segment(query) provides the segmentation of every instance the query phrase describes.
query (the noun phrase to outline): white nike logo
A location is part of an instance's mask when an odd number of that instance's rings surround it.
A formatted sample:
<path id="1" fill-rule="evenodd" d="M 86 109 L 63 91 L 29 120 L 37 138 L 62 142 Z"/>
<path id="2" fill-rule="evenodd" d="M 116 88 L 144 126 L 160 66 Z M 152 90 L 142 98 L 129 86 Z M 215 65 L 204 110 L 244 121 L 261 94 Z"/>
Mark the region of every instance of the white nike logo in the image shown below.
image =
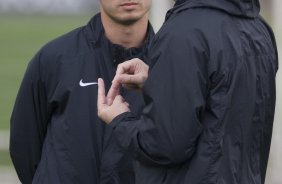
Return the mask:
<path id="1" fill-rule="evenodd" d="M 83 80 L 82 78 L 79 83 L 80 86 L 83 87 L 89 86 L 92 85 L 96 85 L 99 83 L 95 82 L 85 83 L 81 80 Z"/>

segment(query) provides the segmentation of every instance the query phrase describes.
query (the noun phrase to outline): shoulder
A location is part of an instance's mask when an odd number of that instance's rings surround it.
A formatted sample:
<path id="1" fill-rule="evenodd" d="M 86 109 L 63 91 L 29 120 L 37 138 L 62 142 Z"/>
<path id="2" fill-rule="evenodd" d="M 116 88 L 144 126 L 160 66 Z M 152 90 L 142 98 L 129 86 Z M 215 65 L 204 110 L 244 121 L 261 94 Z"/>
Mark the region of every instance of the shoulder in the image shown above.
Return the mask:
<path id="1" fill-rule="evenodd" d="M 174 43 L 178 45 L 182 43 L 183 45 L 207 51 L 209 53 L 217 54 L 227 49 L 232 49 L 232 45 L 236 44 L 236 52 L 240 52 L 240 46 L 239 39 L 240 35 L 237 24 L 233 17 L 225 12 L 220 10 L 208 8 L 193 8 L 191 9 L 185 10 L 177 13 L 169 18 L 164 25 L 157 35 L 155 42 L 161 42 Z"/>
<path id="2" fill-rule="evenodd" d="M 167 33 L 175 35 L 186 35 L 187 39 L 189 37 L 188 33 L 193 35 L 194 34 L 198 34 L 200 31 L 208 36 L 210 32 L 211 33 L 216 33 L 225 26 L 223 25 L 226 24 L 230 24 L 232 21 L 232 17 L 224 12 L 219 10 L 207 8 L 193 8 L 185 10 L 176 13 L 169 18 L 164 24 L 164 25 L 160 31 L 160 32 Z"/>
<path id="3" fill-rule="evenodd" d="M 101 30 L 101 25 L 100 16 L 101 15 L 97 14 L 84 26 L 75 29 L 71 31 L 52 40 L 43 46 L 40 50 L 41 56 L 48 61 L 43 61 L 45 62 L 49 61 L 49 62 L 53 62 L 58 58 L 65 58 L 69 61 L 69 58 L 74 58 L 78 56 L 78 55 L 82 55 L 88 53 L 92 51 L 92 44 L 96 37 L 99 37 Z M 51 58 L 51 61 L 48 59 Z"/>
<path id="4" fill-rule="evenodd" d="M 84 27 L 80 27 L 69 32 L 54 39 L 44 45 L 35 55 L 29 63 L 27 73 L 29 73 L 35 78 L 48 78 L 52 75 L 56 75 L 63 61 L 64 62 L 72 62 L 72 60 L 67 58 L 73 58 L 83 50 L 83 52 L 86 52 L 87 48 L 85 45 L 86 41 L 83 35 L 83 31 Z"/>
<path id="5" fill-rule="evenodd" d="M 78 50 L 78 47 L 79 43 L 85 42 L 85 41 L 82 34 L 83 34 L 82 31 L 84 27 L 80 27 L 56 38 L 52 40 L 43 46 L 40 50 L 41 55 L 45 57 L 45 58 L 52 57 L 56 57 L 68 54 L 70 54 L 74 53 L 75 50 Z"/>

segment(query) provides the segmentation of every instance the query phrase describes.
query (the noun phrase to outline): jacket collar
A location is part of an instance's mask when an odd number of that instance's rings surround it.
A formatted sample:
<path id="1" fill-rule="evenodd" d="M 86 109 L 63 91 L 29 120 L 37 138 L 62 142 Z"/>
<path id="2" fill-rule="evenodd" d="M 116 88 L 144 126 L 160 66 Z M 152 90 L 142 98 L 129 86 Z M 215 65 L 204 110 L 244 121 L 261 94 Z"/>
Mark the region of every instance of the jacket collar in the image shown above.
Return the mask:
<path id="1" fill-rule="evenodd" d="M 147 51 L 153 37 L 155 33 L 150 23 L 149 22 L 145 41 L 143 45 L 139 48 L 131 48 L 127 49 L 120 45 L 114 44 L 113 44 L 105 37 L 104 33 L 104 29 L 102 24 L 100 12 L 92 18 L 86 26 L 84 30 L 84 35 L 85 33 L 86 37 L 90 44 L 95 45 L 93 46 L 98 45 L 102 43 L 108 42 L 110 46 L 109 50 L 110 49 L 112 53 L 113 57 L 113 61 L 116 65 L 126 60 L 131 59 L 135 57 L 145 60 L 144 56 L 147 54 Z"/>
<path id="2" fill-rule="evenodd" d="M 101 16 L 99 12 L 98 14 L 97 14 L 91 18 L 87 25 L 85 26 L 84 30 L 84 34 L 85 34 L 88 41 L 92 44 L 96 44 L 99 40 L 104 32 L 103 25 L 102 27 Z"/>
<path id="3" fill-rule="evenodd" d="M 146 38 L 144 42 L 141 46 L 141 47 L 124 48 L 123 46 L 116 44 L 114 44 L 110 43 L 111 50 L 113 55 L 113 60 L 115 64 L 116 65 L 130 59 L 137 58 L 138 58 L 144 61 L 145 60 L 146 60 L 145 56 L 147 55 L 148 48 L 152 39 L 154 35 L 153 29 L 151 25 L 149 24 L 147 31 Z"/>

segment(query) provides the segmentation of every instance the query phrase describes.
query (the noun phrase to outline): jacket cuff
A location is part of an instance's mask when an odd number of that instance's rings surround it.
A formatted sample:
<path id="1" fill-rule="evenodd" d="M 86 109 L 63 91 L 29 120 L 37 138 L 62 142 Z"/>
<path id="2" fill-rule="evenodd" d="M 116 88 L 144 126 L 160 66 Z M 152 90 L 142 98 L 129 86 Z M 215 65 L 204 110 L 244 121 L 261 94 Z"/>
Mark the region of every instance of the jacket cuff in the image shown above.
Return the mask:
<path id="1" fill-rule="evenodd" d="M 122 121 L 126 121 L 136 119 L 136 116 L 131 112 L 125 112 L 117 116 L 113 119 L 109 125 L 109 128 L 110 126 L 113 130 L 114 129 L 119 126 L 120 123 L 122 123 Z"/>

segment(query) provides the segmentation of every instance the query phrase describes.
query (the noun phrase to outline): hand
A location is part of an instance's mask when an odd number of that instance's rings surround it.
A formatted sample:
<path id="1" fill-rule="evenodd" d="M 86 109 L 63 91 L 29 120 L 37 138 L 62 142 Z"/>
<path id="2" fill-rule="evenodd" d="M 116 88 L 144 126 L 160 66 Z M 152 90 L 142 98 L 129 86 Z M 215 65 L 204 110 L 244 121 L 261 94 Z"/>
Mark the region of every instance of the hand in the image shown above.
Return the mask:
<path id="1" fill-rule="evenodd" d="M 98 81 L 98 88 L 97 107 L 97 111 L 98 117 L 108 124 L 117 116 L 125 112 L 130 112 L 129 105 L 126 101 L 125 102 L 122 96 L 118 95 L 114 98 L 113 103 L 110 105 L 108 105 L 106 96 L 105 95 L 105 88 L 103 79 L 99 78 Z"/>
<path id="2" fill-rule="evenodd" d="M 124 86 L 122 87 L 130 88 L 131 90 L 132 87 L 141 89 L 143 87 L 144 83 L 148 77 L 148 72 L 149 68 L 147 64 L 146 64 L 141 60 L 137 58 L 136 58 L 129 60 L 122 63 L 118 65 L 115 78 L 114 77 L 113 83 L 117 84 L 121 84 Z"/>
<path id="3" fill-rule="evenodd" d="M 141 60 L 137 58 L 132 59 L 119 64 L 116 72 L 116 76 L 114 78 L 112 82 L 112 85 L 109 91 L 107 96 L 108 104 L 111 104 L 113 100 L 119 93 L 121 85 L 126 88 L 129 89 L 142 89 L 143 86 L 148 77 L 148 73 L 149 69 L 148 65 L 146 64 Z"/>

